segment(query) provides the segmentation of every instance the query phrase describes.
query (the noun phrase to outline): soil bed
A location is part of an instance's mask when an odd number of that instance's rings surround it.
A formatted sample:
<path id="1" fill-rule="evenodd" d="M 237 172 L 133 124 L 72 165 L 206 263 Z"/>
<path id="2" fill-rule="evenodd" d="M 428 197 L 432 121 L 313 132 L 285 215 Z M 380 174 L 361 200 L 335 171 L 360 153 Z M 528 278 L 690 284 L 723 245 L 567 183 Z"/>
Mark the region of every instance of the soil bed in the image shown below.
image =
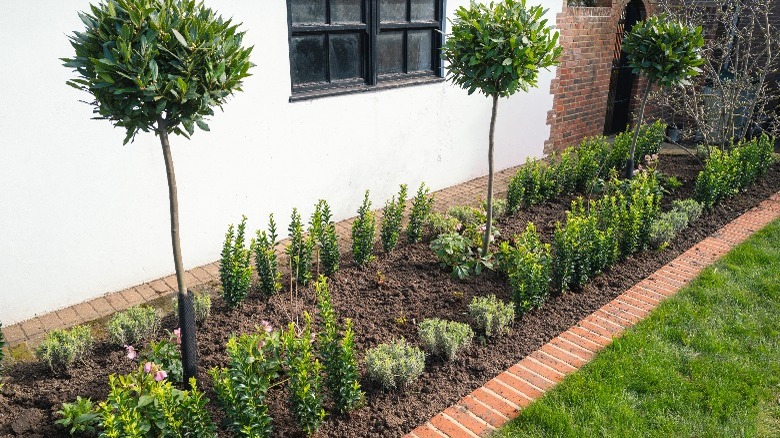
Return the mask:
<path id="1" fill-rule="evenodd" d="M 367 405 L 348 416 L 330 416 L 316 436 L 380 437 L 401 436 L 480 386 L 727 223 L 780 189 L 780 165 L 771 166 L 769 175 L 745 192 L 728 200 L 704 215 L 674 239 L 666 250 L 643 252 L 622 262 L 593 280 L 581 291 L 552 297 L 539 309 L 532 311 L 516 321 L 510 334 L 486 343 L 478 341 L 453 361 L 448 363 L 428 358 L 424 375 L 403 392 L 384 392 L 370 382 L 362 382 L 367 395 Z M 466 305 L 476 295 L 495 294 L 506 301 L 510 299 L 507 283 L 499 274 L 491 272 L 460 282 L 441 269 L 426 243 L 401 246 L 389 256 L 381 255 L 364 270 L 357 269 L 346 256 L 341 261 L 342 268 L 330 281 L 333 304 L 340 316 L 352 318 L 355 323 L 356 342 L 359 352 L 399 336 L 417 343 L 416 323 L 430 316 L 466 322 Z M 54 378 L 38 363 L 18 363 L 6 370 L 5 386 L 0 393 L 0 436 L 68 436 L 65 430 L 55 425 L 53 412 L 79 395 L 101 400 L 106 397 L 108 374 L 130 372 L 136 365 L 125 358 L 122 350 L 101 342 L 87 361 L 72 371 L 70 376 Z M 299 299 L 292 303 L 288 292 L 267 299 L 253 293 L 238 310 L 229 312 L 220 298 L 215 300 L 211 318 L 198 331 L 201 370 L 224 364 L 226 359 L 224 346 L 230 334 L 251 331 L 263 318 L 278 326 L 285 324 L 294 312 L 314 309 L 312 290 L 301 290 Z M 530 219 L 548 240 L 557 220 L 562 220 L 572 198 L 567 197 L 534 207 L 498 221 L 502 236 L 510 236 L 523 230 Z M 675 175 L 684 183 L 683 187 L 665 196 L 664 206 L 673 200 L 690 197 L 701 164 L 690 156 L 662 156 L 659 168 L 668 175 Z M 285 389 L 276 389 L 270 395 L 270 412 L 274 419 L 274 436 L 302 436 L 288 410 Z M 201 383 L 211 401 L 210 409 L 217 424 L 223 420 L 208 376 L 202 370 Z M 171 331 L 175 327 L 173 317 L 167 316 L 163 326 Z M 220 428 L 220 435 L 229 436 L 226 430 Z"/>

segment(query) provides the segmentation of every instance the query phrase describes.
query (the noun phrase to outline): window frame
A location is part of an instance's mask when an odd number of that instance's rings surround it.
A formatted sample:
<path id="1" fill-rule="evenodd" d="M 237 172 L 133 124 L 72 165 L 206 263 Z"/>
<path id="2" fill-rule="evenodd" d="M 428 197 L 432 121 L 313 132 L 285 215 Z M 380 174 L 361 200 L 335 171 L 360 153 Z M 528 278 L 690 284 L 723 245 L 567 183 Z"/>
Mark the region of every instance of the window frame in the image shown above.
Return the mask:
<path id="1" fill-rule="evenodd" d="M 442 61 L 439 54 L 444 41 L 446 0 L 434 0 L 434 20 L 411 22 L 411 0 L 406 0 L 407 22 L 380 22 L 380 0 L 361 0 L 364 23 L 332 24 L 292 24 L 292 0 L 286 0 L 288 28 L 288 50 L 291 86 L 290 102 L 320 97 L 401 87 L 444 81 L 444 75 Z M 292 46 L 294 36 L 324 34 L 326 39 L 324 44 L 327 82 L 318 82 L 300 85 L 295 84 L 293 78 L 294 60 Z M 335 33 L 352 33 L 360 31 L 363 45 L 360 55 L 364 74 L 364 78 L 330 81 L 330 56 L 329 35 Z M 377 47 L 378 35 L 382 32 L 403 31 L 403 60 L 404 72 L 379 74 L 379 59 Z M 429 30 L 433 33 L 431 48 L 431 69 L 409 72 L 408 34 L 410 30 Z M 331 0 L 325 0 L 326 21 L 330 21 L 331 7 Z"/>

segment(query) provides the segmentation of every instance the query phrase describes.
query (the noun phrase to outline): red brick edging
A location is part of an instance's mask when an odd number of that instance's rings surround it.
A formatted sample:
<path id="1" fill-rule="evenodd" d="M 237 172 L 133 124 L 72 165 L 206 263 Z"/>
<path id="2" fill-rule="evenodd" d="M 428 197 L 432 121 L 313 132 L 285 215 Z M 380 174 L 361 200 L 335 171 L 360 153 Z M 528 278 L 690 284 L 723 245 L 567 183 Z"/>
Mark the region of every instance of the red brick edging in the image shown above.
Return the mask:
<path id="1" fill-rule="evenodd" d="M 404 438 L 476 437 L 485 436 L 506 424 L 524 408 L 570 374 L 576 371 L 627 329 L 643 319 L 665 299 L 675 294 L 697 276 L 704 269 L 737 245 L 780 216 L 780 191 L 720 229 L 611 301 L 522 360 L 412 431 Z"/>

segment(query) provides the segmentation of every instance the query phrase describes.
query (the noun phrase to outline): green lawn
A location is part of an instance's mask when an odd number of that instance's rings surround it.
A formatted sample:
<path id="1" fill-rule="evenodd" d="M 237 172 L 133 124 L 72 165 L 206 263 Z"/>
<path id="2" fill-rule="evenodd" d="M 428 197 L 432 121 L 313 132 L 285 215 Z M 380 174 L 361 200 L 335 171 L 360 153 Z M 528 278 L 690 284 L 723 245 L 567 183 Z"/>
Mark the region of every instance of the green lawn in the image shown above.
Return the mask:
<path id="1" fill-rule="evenodd" d="M 530 406 L 499 432 L 496 436 L 613 437 L 705 437 L 780 436 L 780 238 L 780 219 L 729 253 L 724 259 L 707 269 L 688 287 L 661 305 L 647 319 L 628 331 L 587 365 Z"/>

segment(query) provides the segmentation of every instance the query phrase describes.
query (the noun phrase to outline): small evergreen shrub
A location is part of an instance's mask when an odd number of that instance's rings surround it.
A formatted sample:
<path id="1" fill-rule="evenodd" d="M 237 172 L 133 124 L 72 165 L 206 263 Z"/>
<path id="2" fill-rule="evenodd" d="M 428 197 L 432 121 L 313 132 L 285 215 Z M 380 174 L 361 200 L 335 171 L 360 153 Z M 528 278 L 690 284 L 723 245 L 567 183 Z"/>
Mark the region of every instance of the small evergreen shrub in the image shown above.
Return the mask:
<path id="1" fill-rule="evenodd" d="M 669 242 L 678 232 L 686 227 L 688 223 L 687 217 L 683 211 L 672 210 L 661 214 L 653 224 L 650 231 L 650 243 L 655 248 L 660 248 Z"/>
<path id="2" fill-rule="evenodd" d="M 208 400 L 196 387 L 196 379 L 191 379 L 190 384 L 192 389 L 188 391 L 177 390 L 168 379 L 160 378 L 160 373 L 153 373 L 153 368 L 148 372 L 143 367 L 137 371 L 127 375 L 109 375 L 109 393 L 106 401 L 100 403 L 97 409 L 100 420 L 100 426 L 103 430 L 101 436 L 114 437 L 217 437 L 216 429 L 205 407 Z"/>
<path id="3" fill-rule="evenodd" d="M 521 207 L 524 208 L 541 203 L 557 195 L 560 188 L 551 170 L 555 168 L 546 165 L 539 160 L 532 160 L 527 157 L 526 162 L 510 180 L 508 187 L 507 198 L 507 211 L 511 213 L 518 211 Z"/>
<path id="4" fill-rule="evenodd" d="M 542 243 L 533 223 L 529 222 L 526 229 L 521 235 L 515 236 L 515 244 L 511 245 L 505 241 L 500 244 L 498 256 L 500 270 L 506 274 L 509 280 L 516 314 L 521 314 L 533 308 L 540 307 L 548 295 L 550 286 L 551 264 L 550 245 Z"/>
<path id="5" fill-rule="evenodd" d="M 565 149 L 559 156 L 553 155 L 549 167 L 549 172 L 555 182 L 555 186 L 558 193 L 563 194 L 573 193 L 575 189 L 577 180 L 576 169 L 576 152 L 574 147 L 570 147 Z"/>
<path id="6" fill-rule="evenodd" d="M 342 413 L 347 413 L 364 403 L 364 395 L 359 383 L 359 373 L 354 342 L 354 336 L 351 320 L 346 319 L 343 337 L 339 340 L 339 327 L 336 320 L 337 318 L 331 304 L 330 294 L 326 279 L 322 276 L 316 284 L 317 303 L 322 329 L 318 335 L 318 347 L 325 370 L 325 384 L 329 391 L 337 412 Z"/>
<path id="7" fill-rule="evenodd" d="M 116 313 L 109 321 L 107 325 L 107 331 L 111 342 L 119 346 L 130 345 L 153 338 L 157 332 L 160 326 L 160 317 L 153 308 L 146 306 L 135 306 L 121 312 Z"/>
<path id="8" fill-rule="evenodd" d="M 468 307 L 468 314 L 473 327 L 479 332 L 483 333 L 487 338 L 492 337 L 509 332 L 509 325 L 513 321 L 515 314 L 513 306 L 505 303 L 493 295 L 483 297 L 474 297 Z"/>
<path id="9" fill-rule="evenodd" d="M 759 178 L 763 177 L 772 163 L 772 155 L 774 144 L 774 138 L 763 135 L 746 142 L 741 143 L 729 151 L 723 152 L 716 149 L 712 151 L 709 158 L 705 163 L 705 168 L 698 175 L 695 188 L 695 198 L 704 205 L 705 209 L 710 209 L 719 202 L 745 189 L 751 185 Z"/>
<path id="10" fill-rule="evenodd" d="M 219 270 L 223 291 L 223 297 L 229 308 L 236 308 L 248 295 L 251 284 L 252 269 L 250 251 L 246 247 L 245 240 L 246 216 L 243 216 L 236 230 L 232 223 L 228 228 L 222 250 Z"/>
<path id="11" fill-rule="evenodd" d="M 634 160 L 638 163 L 646 156 L 652 156 L 659 153 L 665 136 L 666 129 L 666 125 L 659 120 L 656 120 L 655 122 L 647 124 L 642 124 L 636 146 Z M 629 156 L 627 152 L 625 156 Z"/>
<path id="12" fill-rule="evenodd" d="M 281 273 L 278 268 L 278 258 L 275 247 L 278 242 L 278 238 L 274 216 L 270 213 L 269 218 L 268 232 L 257 230 L 255 239 L 253 239 L 251 246 L 251 250 L 254 254 L 254 258 L 259 280 L 259 287 L 261 292 L 265 295 L 269 296 L 277 293 L 282 289 L 281 278 Z"/>
<path id="13" fill-rule="evenodd" d="M 54 330 L 48 333 L 46 337 L 36 350 L 36 355 L 39 360 L 47 365 L 51 371 L 57 374 L 63 373 L 75 362 L 83 359 L 90 351 L 94 343 L 94 339 L 90 327 L 83 325 L 79 325 L 67 330 Z"/>
<path id="14" fill-rule="evenodd" d="M 453 206 L 448 209 L 447 214 L 451 217 L 455 218 L 465 227 L 473 226 L 474 227 L 484 225 L 487 217 L 485 211 L 474 207 L 466 206 Z"/>
<path id="15" fill-rule="evenodd" d="M 553 288 L 558 292 L 568 289 L 579 289 L 587 283 L 587 281 L 607 266 L 607 260 L 612 259 L 616 248 L 613 234 L 599 229 L 597 217 L 593 215 L 581 216 L 568 211 L 566 220 L 564 225 L 557 223 L 553 239 L 553 257 L 552 272 Z"/>
<path id="16" fill-rule="evenodd" d="M 92 401 L 88 398 L 83 398 L 78 395 L 74 403 L 63 403 L 61 409 L 55 413 L 60 419 L 54 422 L 67 430 L 71 436 L 77 435 L 81 436 L 86 435 L 95 435 L 100 424 L 99 420 L 99 416 Z"/>
<path id="17" fill-rule="evenodd" d="M 420 241 L 422 238 L 423 227 L 428 217 L 432 211 L 434 200 L 434 195 L 429 195 L 430 191 L 423 181 L 412 201 L 411 209 L 409 217 L 409 222 L 406 229 L 407 240 L 412 243 Z"/>
<path id="18" fill-rule="evenodd" d="M 369 263 L 373 258 L 373 250 L 375 234 L 375 217 L 371 210 L 371 202 L 369 199 L 369 191 L 366 190 L 363 202 L 361 206 L 358 210 L 358 215 L 352 226 L 352 238 L 353 240 L 352 247 L 354 259 L 358 266 L 362 267 Z"/>
<path id="19" fill-rule="evenodd" d="M 314 215 L 312 219 L 312 231 L 316 237 L 317 243 L 319 250 L 319 260 L 320 266 L 324 275 L 329 276 L 333 275 L 339 268 L 339 252 L 338 239 L 330 208 L 328 204 L 325 200 L 320 200 L 316 206 Z"/>
<path id="20" fill-rule="evenodd" d="M 283 335 L 283 343 L 289 379 L 290 399 L 292 410 L 301 429 L 310 437 L 320 427 L 326 415 L 324 408 L 324 388 L 322 374 L 323 366 L 315 356 L 312 345 L 311 317 L 308 312 L 304 312 L 305 324 L 300 336 L 296 336 L 294 323 L 290 323 L 288 329 Z"/>
<path id="21" fill-rule="evenodd" d="M 406 206 L 407 188 L 407 184 L 401 184 L 397 198 L 394 196 L 386 202 L 383 213 L 380 235 L 384 251 L 389 252 L 397 245 L 402 228 L 402 224 L 403 216 Z"/>
<path id="22" fill-rule="evenodd" d="M 686 199 L 682 200 L 677 200 L 673 201 L 672 205 L 672 209 L 682 212 L 686 215 L 689 224 L 697 220 L 701 215 L 703 211 L 703 207 L 700 203 L 693 199 Z"/>
<path id="23" fill-rule="evenodd" d="M 462 225 L 458 219 L 445 213 L 432 212 L 428 217 L 425 226 L 426 234 L 430 236 L 437 236 L 441 234 L 456 232 L 460 227 Z"/>
<path id="24" fill-rule="evenodd" d="M 312 257 L 315 243 L 314 238 L 310 232 L 307 236 L 304 234 L 301 217 L 296 208 L 294 208 L 291 215 L 291 220 L 288 229 L 290 241 L 286 249 L 291 269 L 291 275 L 300 285 L 307 286 L 312 277 L 311 272 Z"/>
<path id="25" fill-rule="evenodd" d="M 597 136 L 595 137 L 587 138 L 582 141 L 576 152 L 576 160 L 574 165 L 575 183 L 575 190 L 581 193 L 589 193 L 593 187 L 595 182 L 603 171 L 602 167 L 606 161 L 607 156 L 609 152 L 609 145 L 603 136 Z"/>
<path id="26" fill-rule="evenodd" d="M 167 376 L 172 382 L 179 383 L 183 382 L 183 372 L 180 348 L 176 343 L 172 341 L 178 338 L 171 333 L 170 340 L 162 340 L 158 342 L 152 341 L 147 348 L 142 351 L 140 363 L 151 362 L 166 372 Z"/>
<path id="27" fill-rule="evenodd" d="M 195 315 L 196 323 L 202 323 L 206 321 L 210 315 L 211 307 L 212 304 L 210 295 L 206 292 L 193 293 L 193 304 Z M 178 322 L 178 298 L 174 297 L 172 300 L 172 306 L 174 317 Z"/>
<path id="28" fill-rule="evenodd" d="M 430 355 L 442 357 L 447 360 L 451 360 L 456 356 L 457 352 L 467 347 L 471 342 L 474 335 L 473 331 L 468 324 L 435 318 L 431 319 L 425 319 L 418 327 L 420 337 L 424 348 Z"/>
<path id="29" fill-rule="evenodd" d="M 425 354 L 421 349 L 408 343 L 403 339 L 381 344 L 367 351 L 365 357 L 365 363 L 367 375 L 370 379 L 378 383 L 385 389 L 403 388 L 421 375 L 425 366 Z"/>
<path id="30" fill-rule="evenodd" d="M 278 378 L 281 366 L 280 351 L 281 346 L 279 333 L 274 331 L 260 330 L 256 333 L 233 336 L 228 340 L 227 349 L 229 360 L 228 368 L 214 368 L 209 371 L 219 403 L 226 415 L 226 421 L 231 431 L 238 436 L 269 436 L 272 429 L 272 420 L 269 414 L 266 398 L 272 381 Z"/>

